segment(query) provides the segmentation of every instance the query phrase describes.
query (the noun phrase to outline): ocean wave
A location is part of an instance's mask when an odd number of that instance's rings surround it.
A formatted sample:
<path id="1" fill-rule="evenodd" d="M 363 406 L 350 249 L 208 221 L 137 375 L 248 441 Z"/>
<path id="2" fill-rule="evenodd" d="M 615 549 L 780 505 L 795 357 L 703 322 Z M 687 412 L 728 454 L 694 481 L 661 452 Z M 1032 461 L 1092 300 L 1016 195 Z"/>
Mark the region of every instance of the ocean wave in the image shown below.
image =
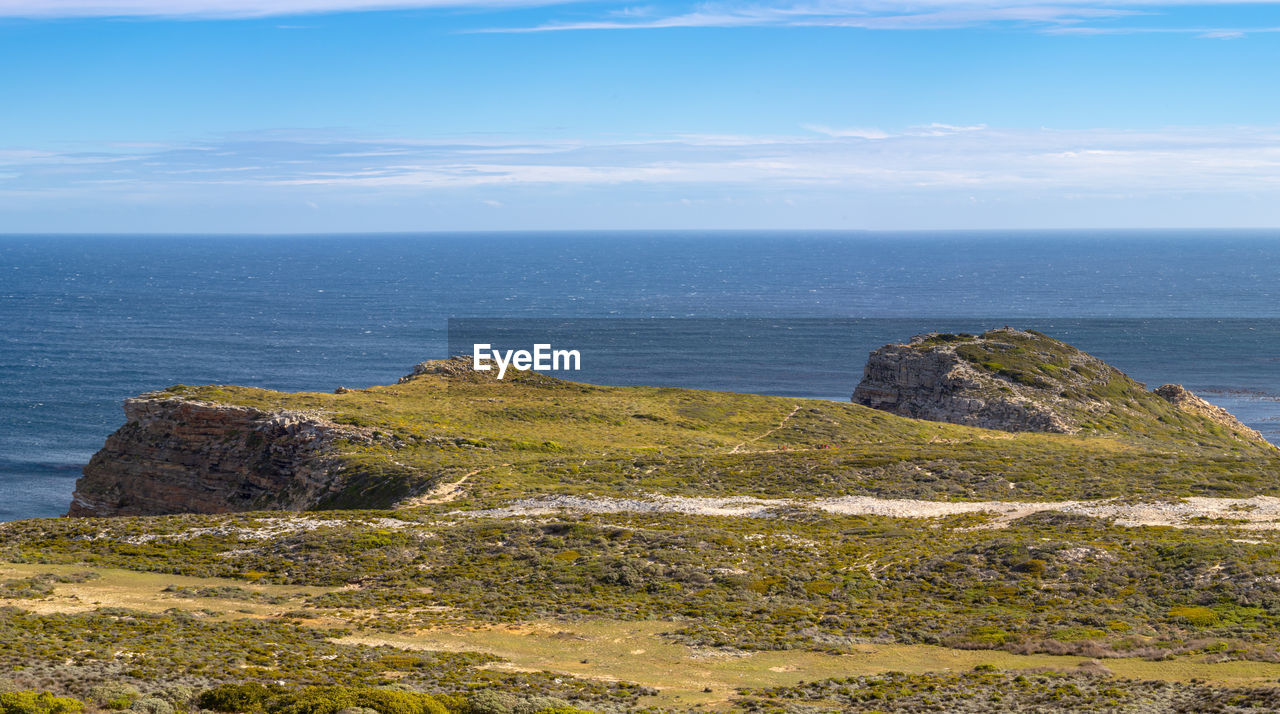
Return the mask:
<path id="1" fill-rule="evenodd" d="M 1280 402 L 1280 394 L 1255 389 L 1243 388 L 1202 388 L 1193 391 L 1203 397 L 1222 397 L 1260 401 L 1273 401 Z"/>

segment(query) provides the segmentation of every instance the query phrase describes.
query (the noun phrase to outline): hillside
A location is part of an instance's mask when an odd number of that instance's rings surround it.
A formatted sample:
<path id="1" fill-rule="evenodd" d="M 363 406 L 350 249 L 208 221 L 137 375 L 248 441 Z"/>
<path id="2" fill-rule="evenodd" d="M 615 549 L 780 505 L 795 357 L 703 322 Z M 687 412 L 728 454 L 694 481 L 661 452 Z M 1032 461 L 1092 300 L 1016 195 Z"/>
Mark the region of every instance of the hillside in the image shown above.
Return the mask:
<path id="1" fill-rule="evenodd" d="M 236 386 L 176 386 L 127 401 L 128 423 L 112 436 L 79 481 L 71 515 L 111 515 L 275 509 L 384 508 L 447 487 L 481 506 L 541 494 L 732 496 L 787 498 L 867 496 L 944 500 L 993 498 L 1019 500 L 1165 495 L 1251 495 L 1280 493 L 1280 451 L 1200 413 L 1181 408 L 1104 365 L 1075 387 L 1076 397 L 1051 396 L 1056 419 L 1074 424 L 1074 434 L 1004 432 L 900 417 L 857 404 L 682 389 L 585 385 L 524 371 L 500 381 L 457 360 L 425 363 L 396 385 L 323 393 L 283 393 Z M 1032 387 L 1010 386 L 1008 392 L 1040 409 L 1026 394 Z M 982 386 L 1006 397 L 1004 384 Z M 930 344 L 917 342 L 905 349 L 920 350 Z M 988 364 L 985 354 L 965 353 Z"/>
<path id="2" fill-rule="evenodd" d="M 457 359 L 422 363 L 397 385 L 296 395 L 234 386 L 177 386 L 128 401 L 128 423 L 109 439 L 79 484 L 75 509 L 119 516 L 0 523 L 0 661 L 10 688 L 53 691 L 104 711 L 119 703 L 156 714 L 203 709 L 256 714 L 353 714 L 359 706 L 384 714 L 573 714 L 569 706 L 595 711 L 902 711 L 1274 711 L 1280 702 L 1280 451 L 1236 432 L 1173 389 L 1164 397 L 1133 383 L 1055 408 L 1076 421 L 1073 433 L 1011 432 L 908 418 L 858 404 L 678 389 L 598 387 L 522 372 L 500 382 Z M 165 510 L 210 512 L 131 515 Z"/>

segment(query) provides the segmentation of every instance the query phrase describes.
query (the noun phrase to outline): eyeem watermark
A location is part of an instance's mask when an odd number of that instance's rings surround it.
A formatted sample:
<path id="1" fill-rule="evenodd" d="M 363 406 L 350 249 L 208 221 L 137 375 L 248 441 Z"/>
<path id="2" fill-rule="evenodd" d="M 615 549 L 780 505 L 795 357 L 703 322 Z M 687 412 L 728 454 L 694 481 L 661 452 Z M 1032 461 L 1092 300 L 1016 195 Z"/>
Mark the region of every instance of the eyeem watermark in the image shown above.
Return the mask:
<path id="1" fill-rule="evenodd" d="M 532 351 L 524 350 L 508 350 L 504 352 L 492 349 L 491 344 L 473 344 L 473 368 L 477 371 L 488 371 L 494 367 L 488 362 L 492 359 L 498 370 L 497 379 L 502 380 L 509 366 L 521 370 L 531 369 L 541 371 L 571 370 L 576 371 L 581 370 L 581 357 L 578 350 L 553 350 L 550 344 L 535 344 Z"/>

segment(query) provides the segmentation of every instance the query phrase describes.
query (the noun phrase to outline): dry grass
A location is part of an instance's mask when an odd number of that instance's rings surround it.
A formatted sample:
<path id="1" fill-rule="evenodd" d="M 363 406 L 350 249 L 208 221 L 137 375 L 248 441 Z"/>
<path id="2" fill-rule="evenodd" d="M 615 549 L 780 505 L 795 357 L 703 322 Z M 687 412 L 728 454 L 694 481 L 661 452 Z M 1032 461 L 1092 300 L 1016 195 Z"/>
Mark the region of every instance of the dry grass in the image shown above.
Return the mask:
<path id="1" fill-rule="evenodd" d="M 1077 656 L 1021 655 L 1000 651 L 955 649 L 925 645 L 858 645 L 848 655 L 796 650 L 754 651 L 696 648 L 673 642 L 661 635 L 679 627 L 675 622 L 595 620 L 570 622 L 540 621 L 509 625 L 450 626 L 404 634 L 360 632 L 334 640 L 345 644 L 386 645 L 407 650 L 489 653 L 508 660 L 490 667 L 514 671 L 547 671 L 589 679 L 634 682 L 659 689 L 659 694 L 641 701 L 642 706 L 722 708 L 741 686 L 754 688 L 793 685 L 797 682 L 898 671 L 908 673 L 966 671 L 983 664 L 1010 670 L 1044 668 L 1072 670 L 1091 660 Z M 78 613 L 106 607 L 128 608 L 146 612 L 160 612 L 173 608 L 210 611 L 221 619 L 266 618 L 303 606 L 304 597 L 334 590 L 330 588 L 250 584 L 237 580 L 202 578 L 78 566 L 0 563 L 0 578 L 27 577 L 44 573 L 67 574 L 91 570 L 101 577 L 80 583 L 58 583 L 52 596 L 43 600 L 0 601 L 37 613 Z M 1239 661 L 1212 663 L 1193 657 L 1154 662 L 1135 658 L 1104 659 L 1103 664 L 1118 677 L 1145 680 L 1186 681 L 1197 679 L 1216 684 L 1243 685 L 1274 681 L 1280 676 L 1280 664 Z M 220 598 L 174 598 L 163 591 L 170 586 L 205 588 L 232 586 L 290 600 L 287 604 L 267 604 Z M 306 623 L 318 627 L 350 627 L 350 622 L 333 618 L 317 618 Z"/>
<path id="2" fill-rule="evenodd" d="M 359 634 L 337 640 L 343 643 L 392 646 L 410 650 L 476 651 L 500 656 L 508 661 L 499 665 L 521 671 L 551 671 L 577 677 L 629 681 L 657 688 L 660 693 L 641 702 L 653 706 L 713 706 L 725 704 L 739 687 L 774 687 L 827 678 L 875 674 L 893 671 L 912 673 L 966 671 L 983 664 L 1009 670 L 1047 668 L 1073 670 L 1093 660 L 1076 656 L 1020 655 L 1000 651 L 955 649 L 924 645 L 860 645 L 850 654 L 830 654 L 807 651 L 769 651 L 749 652 L 699 649 L 673 643 L 660 635 L 676 627 L 672 623 L 656 621 L 626 622 L 601 620 L 582 622 L 540 622 L 509 626 L 441 628 L 409 635 Z M 1156 662 L 1134 658 L 1104 659 L 1103 664 L 1118 676 L 1144 680 L 1187 681 L 1194 679 L 1225 685 L 1253 684 L 1275 680 L 1280 674 L 1280 664 L 1249 662 L 1208 663 L 1186 659 Z"/>
<path id="3" fill-rule="evenodd" d="M 288 598 L 300 605 L 304 597 L 331 591 L 336 588 L 248 584 L 241 580 L 193 577 L 107 568 L 93 568 L 71 565 L 21 564 L 0 563 L 0 579 L 23 578 L 45 573 L 68 574 L 93 571 L 101 577 L 78 583 L 58 583 L 51 597 L 35 600 L 7 601 L 0 597 L 0 605 L 12 605 L 38 614 L 77 613 L 92 611 L 101 608 L 123 608 L 156 614 L 173 608 L 185 610 L 213 610 L 228 618 L 249 617 L 272 617 L 292 605 L 268 604 L 235 599 L 213 598 L 178 598 L 163 592 L 168 587 L 235 587 L 268 595 Z"/>

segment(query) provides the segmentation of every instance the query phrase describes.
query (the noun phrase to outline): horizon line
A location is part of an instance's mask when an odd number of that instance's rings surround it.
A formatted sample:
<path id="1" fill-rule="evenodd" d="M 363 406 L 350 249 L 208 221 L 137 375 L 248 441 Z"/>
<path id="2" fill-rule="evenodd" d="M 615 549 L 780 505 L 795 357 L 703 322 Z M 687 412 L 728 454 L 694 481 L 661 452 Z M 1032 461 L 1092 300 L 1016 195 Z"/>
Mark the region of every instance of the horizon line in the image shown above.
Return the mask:
<path id="1" fill-rule="evenodd" d="M 1223 226 L 1081 227 L 905 228 L 538 228 L 516 229 L 422 229 L 387 231 L 245 231 L 223 232 L 167 231 L 107 231 L 95 232 L 73 231 L 1 231 L 0 239 L 26 237 L 273 237 L 359 237 L 464 234 L 615 233 L 752 233 L 756 234 L 779 233 L 861 233 L 865 234 L 950 233 L 1002 233 L 1025 232 L 1039 233 L 1124 232 L 1132 233 L 1213 231 L 1218 232 L 1280 232 L 1280 225 L 1274 226 Z"/>

